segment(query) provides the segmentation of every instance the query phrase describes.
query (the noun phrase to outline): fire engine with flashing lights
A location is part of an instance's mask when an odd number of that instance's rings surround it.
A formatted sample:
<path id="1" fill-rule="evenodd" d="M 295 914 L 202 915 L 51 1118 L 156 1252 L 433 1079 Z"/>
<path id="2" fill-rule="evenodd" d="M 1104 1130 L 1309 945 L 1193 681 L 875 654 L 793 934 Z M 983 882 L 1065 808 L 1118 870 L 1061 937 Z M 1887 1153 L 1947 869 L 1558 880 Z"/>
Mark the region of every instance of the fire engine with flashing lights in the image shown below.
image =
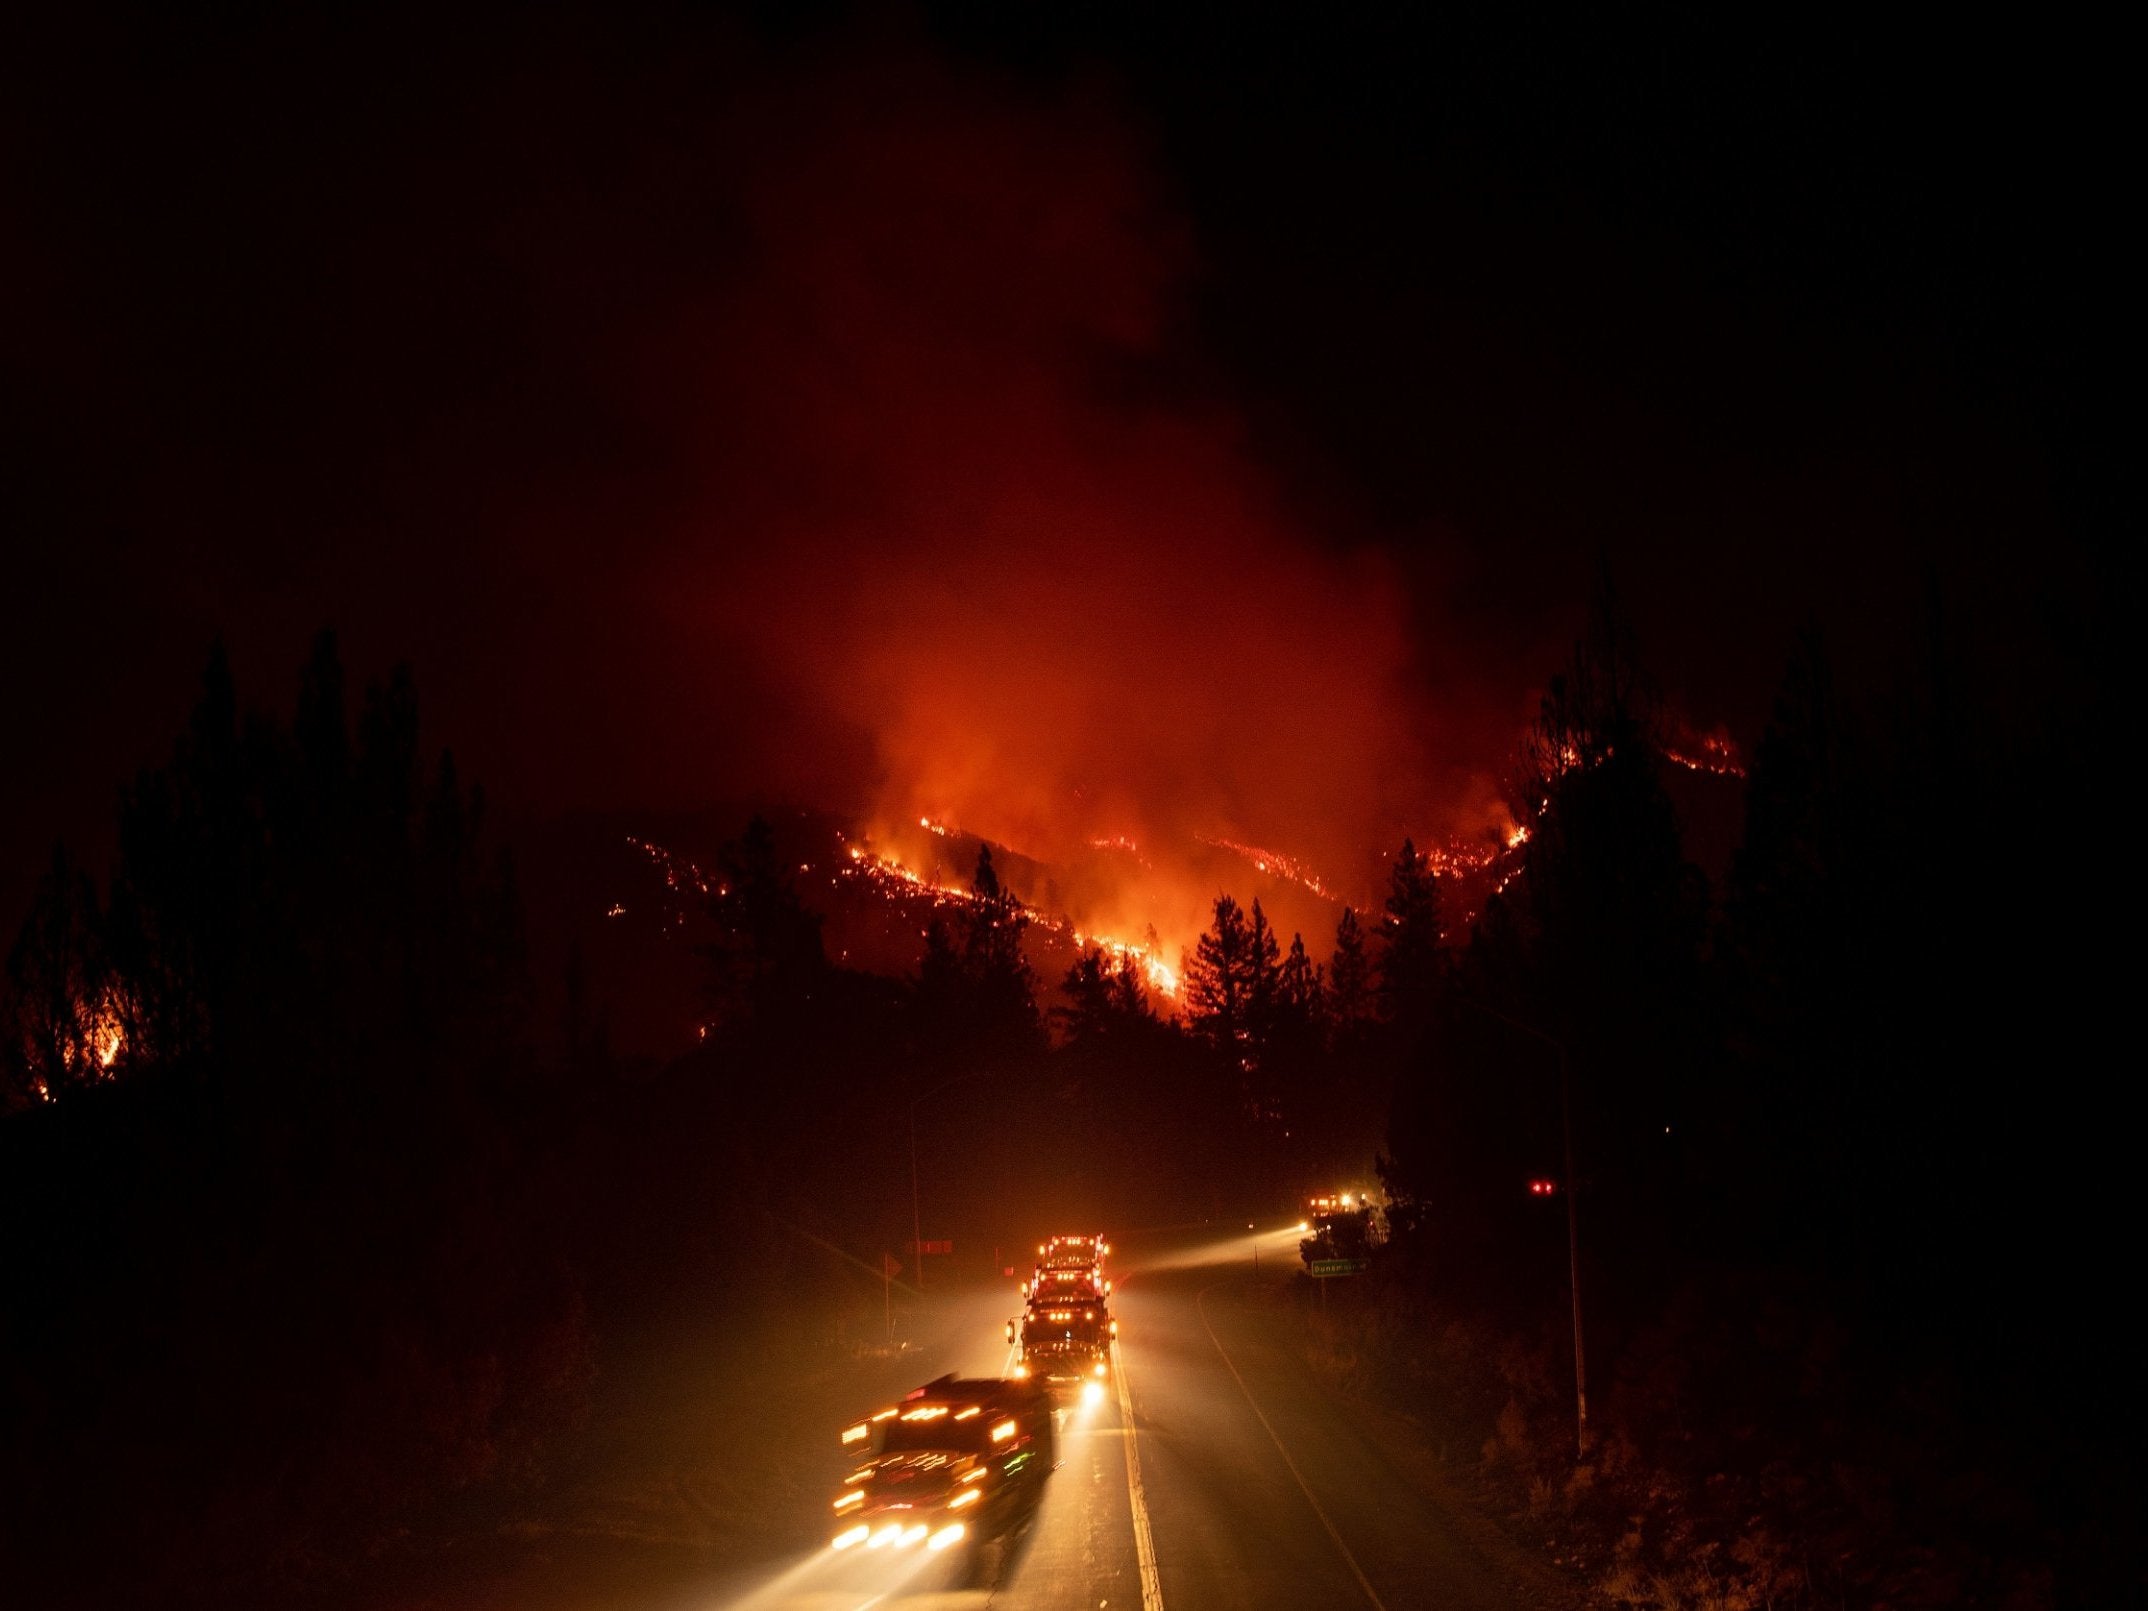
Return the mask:
<path id="1" fill-rule="evenodd" d="M 1105 1258 L 1110 1252 L 1109 1244 L 1097 1235 L 1060 1235 L 1051 1237 L 1039 1246 L 1038 1272 L 1093 1270 L 1101 1279 Z"/>
<path id="2" fill-rule="evenodd" d="M 1038 1262 L 1031 1279 L 1023 1284 L 1024 1313 L 1006 1324 L 1006 1339 L 1018 1347 L 1013 1369 L 1019 1377 L 1044 1381 L 1062 1393 L 1078 1392 L 1086 1405 L 1100 1401 L 1110 1372 L 1110 1352 L 1118 1328 L 1106 1305 L 1113 1286 L 1103 1272 L 1110 1245 L 1099 1235 L 1055 1235 L 1039 1245 Z"/>
<path id="3" fill-rule="evenodd" d="M 1020 1289 L 1027 1303 L 1051 1302 L 1059 1305 L 1069 1302 L 1095 1304 L 1108 1299 L 1112 1284 L 1094 1267 L 1075 1269 L 1041 1269 Z"/>
<path id="4" fill-rule="evenodd" d="M 1309 1265 L 1318 1260 L 1362 1257 L 1386 1240 L 1385 1208 L 1369 1193 L 1344 1191 L 1312 1197 L 1307 1203 L 1307 1214 L 1299 1229 L 1310 1233 L 1300 1243 L 1301 1258 Z"/>
<path id="5" fill-rule="evenodd" d="M 1085 1294 L 1101 1298 L 1108 1297 L 1112 1285 L 1104 1273 L 1104 1261 L 1111 1248 L 1099 1235 L 1053 1236 L 1038 1246 L 1038 1260 L 1032 1277 L 1023 1283 L 1021 1290 L 1026 1300 L 1048 1293 L 1070 1296 Z"/>
<path id="6" fill-rule="evenodd" d="M 842 1430 L 841 1445 L 851 1467 L 832 1502 L 835 1531 L 830 1547 L 839 1552 L 941 1552 L 998 1538 L 1027 1520 L 1056 1461 L 1052 1398 L 1042 1383 L 1025 1379 L 961 1378 L 949 1374 L 917 1388 L 900 1401 Z"/>
<path id="7" fill-rule="evenodd" d="M 1019 1320 L 1011 1319 L 1006 1324 L 1006 1339 L 1018 1347 L 1013 1371 L 1018 1378 L 1040 1382 L 1061 1393 L 1078 1392 L 1085 1404 L 1100 1402 L 1110 1373 L 1110 1354 L 1119 1326 L 1101 1300 L 1084 1301 L 1046 1296 L 1032 1299 Z"/>

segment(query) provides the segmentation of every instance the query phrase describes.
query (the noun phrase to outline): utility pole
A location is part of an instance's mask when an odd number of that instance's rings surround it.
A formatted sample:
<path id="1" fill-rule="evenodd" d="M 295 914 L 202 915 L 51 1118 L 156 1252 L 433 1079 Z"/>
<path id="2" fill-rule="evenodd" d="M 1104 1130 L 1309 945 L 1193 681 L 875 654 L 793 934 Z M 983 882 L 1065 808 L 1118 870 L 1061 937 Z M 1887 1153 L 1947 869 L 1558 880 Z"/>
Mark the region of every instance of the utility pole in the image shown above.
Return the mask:
<path id="1" fill-rule="evenodd" d="M 1551 1047 L 1558 1058 L 1568 1240 L 1576 1403 L 1576 1434 L 1577 1460 L 1586 1458 L 1588 1444 L 1586 1370 L 1578 1250 L 1578 1187 L 1573 1136 L 1569 1051 L 1564 1042 L 1539 1029 L 1461 993 L 1453 991 L 1451 998 Z"/>
<path id="2" fill-rule="evenodd" d="M 954 1085 L 985 1077 L 994 1071 L 988 1069 L 956 1076 L 943 1081 L 912 1097 L 908 1105 L 908 1129 L 913 1215 L 913 1252 L 915 1260 L 918 1293 L 922 1299 L 924 1288 L 919 1176 L 916 1137 L 917 1108 L 924 1100 Z"/>
<path id="3" fill-rule="evenodd" d="M 1588 1437 L 1586 1376 L 1580 1293 L 1578 1238 L 1578 1183 L 1575 1168 L 1568 1054 L 1563 1043 L 1556 1043 L 1559 1055 L 1564 1164 L 1567 1181 L 1566 1197 L 1570 1279 L 1577 1410 L 1577 1461 L 1586 1458 Z"/>
<path id="4" fill-rule="evenodd" d="M 912 1245 L 917 1285 L 921 1298 L 924 1290 L 920 1202 L 916 1142 L 916 1110 L 918 1098 L 913 1098 L 909 1106 L 908 1121 L 913 1207 L 913 1241 Z"/>

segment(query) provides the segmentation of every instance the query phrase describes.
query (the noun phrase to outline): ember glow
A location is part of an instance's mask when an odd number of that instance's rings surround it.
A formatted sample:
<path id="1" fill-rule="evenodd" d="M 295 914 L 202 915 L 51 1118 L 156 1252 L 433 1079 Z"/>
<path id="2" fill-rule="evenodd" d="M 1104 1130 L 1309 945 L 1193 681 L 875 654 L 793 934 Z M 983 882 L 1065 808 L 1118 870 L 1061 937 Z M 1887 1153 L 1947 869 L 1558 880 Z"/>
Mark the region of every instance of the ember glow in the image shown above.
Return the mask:
<path id="1" fill-rule="evenodd" d="M 1021 908 L 1033 928 L 1065 939 L 1078 948 L 1096 947 L 1115 961 L 1132 958 L 1141 968 L 1151 988 L 1167 998 L 1176 999 L 1181 984 L 1177 971 L 1150 947 L 1109 935 L 1085 932 L 1060 916 L 1021 902 Z M 975 907 L 977 896 L 965 885 L 935 879 L 861 844 L 853 843 L 846 847 L 848 862 L 845 873 L 898 891 L 923 896 L 935 906 L 965 910 Z"/>
<path id="2" fill-rule="evenodd" d="M 1711 733 L 1700 734 L 1680 729 L 1666 737 L 1661 745 L 1661 752 L 1666 760 L 1687 770 L 1719 776 L 1742 779 L 1747 773 L 1736 746 L 1727 733 L 1719 729 Z"/>
<path id="3" fill-rule="evenodd" d="M 116 987 L 107 987 L 93 999 L 76 999 L 67 1010 L 69 1021 L 61 1026 L 58 1049 L 67 1077 L 80 1084 L 113 1079 L 127 1045 L 127 1001 Z M 58 1097 L 41 1076 L 31 1080 L 31 1096 L 37 1101 L 52 1102 Z"/>
<path id="4" fill-rule="evenodd" d="M 1301 886 L 1324 900 L 1335 900 L 1336 896 L 1317 874 L 1296 859 L 1282 853 L 1242 844 L 1229 839 L 1203 837 L 1203 843 L 1232 852 L 1252 864 L 1257 872 L 1286 879 Z"/>

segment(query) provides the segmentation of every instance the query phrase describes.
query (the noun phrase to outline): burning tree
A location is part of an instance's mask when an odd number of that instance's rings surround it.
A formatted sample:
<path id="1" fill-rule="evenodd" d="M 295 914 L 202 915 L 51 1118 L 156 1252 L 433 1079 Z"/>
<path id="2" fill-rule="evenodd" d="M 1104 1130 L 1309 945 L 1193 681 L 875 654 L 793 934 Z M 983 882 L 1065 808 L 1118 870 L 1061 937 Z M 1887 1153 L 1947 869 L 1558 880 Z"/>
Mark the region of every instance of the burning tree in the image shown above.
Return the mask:
<path id="1" fill-rule="evenodd" d="M 125 1046 L 123 1002 L 103 963 L 102 917 L 93 880 L 73 865 L 63 847 L 55 847 L 51 864 L 39 884 L 31 913 L 7 958 L 9 997 L 4 1069 L 9 1088 L 17 1100 L 49 1103 L 83 1086 L 111 1077 Z"/>

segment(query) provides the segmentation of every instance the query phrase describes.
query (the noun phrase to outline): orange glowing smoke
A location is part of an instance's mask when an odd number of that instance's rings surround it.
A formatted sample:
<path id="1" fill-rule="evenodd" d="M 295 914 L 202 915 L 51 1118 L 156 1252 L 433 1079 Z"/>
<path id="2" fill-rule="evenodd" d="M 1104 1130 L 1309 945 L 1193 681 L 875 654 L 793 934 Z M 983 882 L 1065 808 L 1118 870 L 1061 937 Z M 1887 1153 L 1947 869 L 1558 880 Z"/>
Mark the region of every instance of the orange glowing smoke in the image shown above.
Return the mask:
<path id="1" fill-rule="evenodd" d="M 786 109 L 782 154 L 735 201 L 750 314 L 708 333 L 724 428 L 693 444 L 705 500 L 647 580 L 659 614 L 705 651 L 707 686 L 681 689 L 681 722 L 740 723 L 725 702 L 745 680 L 775 714 L 746 773 L 766 792 L 839 805 L 876 854 L 932 874 L 957 833 L 979 835 L 1051 870 L 1052 887 L 1020 892 L 1086 934 L 1159 936 L 1157 952 L 1175 957 L 1207 927 L 1217 894 L 1261 895 L 1279 929 L 1324 952 L 1340 900 L 1362 899 L 1407 822 L 1472 823 L 1511 738 L 1511 718 L 1474 686 L 1455 696 L 1414 637 L 1415 602 L 1390 555 L 1309 523 L 1228 410 L 1126 382 L 1172 356 L 1190 254 L 1184 230 L 1149 183 L 1142 148 L 1097 102 L 1013 103 L 908 67 L 846 79 L 839 94 Z"/>

